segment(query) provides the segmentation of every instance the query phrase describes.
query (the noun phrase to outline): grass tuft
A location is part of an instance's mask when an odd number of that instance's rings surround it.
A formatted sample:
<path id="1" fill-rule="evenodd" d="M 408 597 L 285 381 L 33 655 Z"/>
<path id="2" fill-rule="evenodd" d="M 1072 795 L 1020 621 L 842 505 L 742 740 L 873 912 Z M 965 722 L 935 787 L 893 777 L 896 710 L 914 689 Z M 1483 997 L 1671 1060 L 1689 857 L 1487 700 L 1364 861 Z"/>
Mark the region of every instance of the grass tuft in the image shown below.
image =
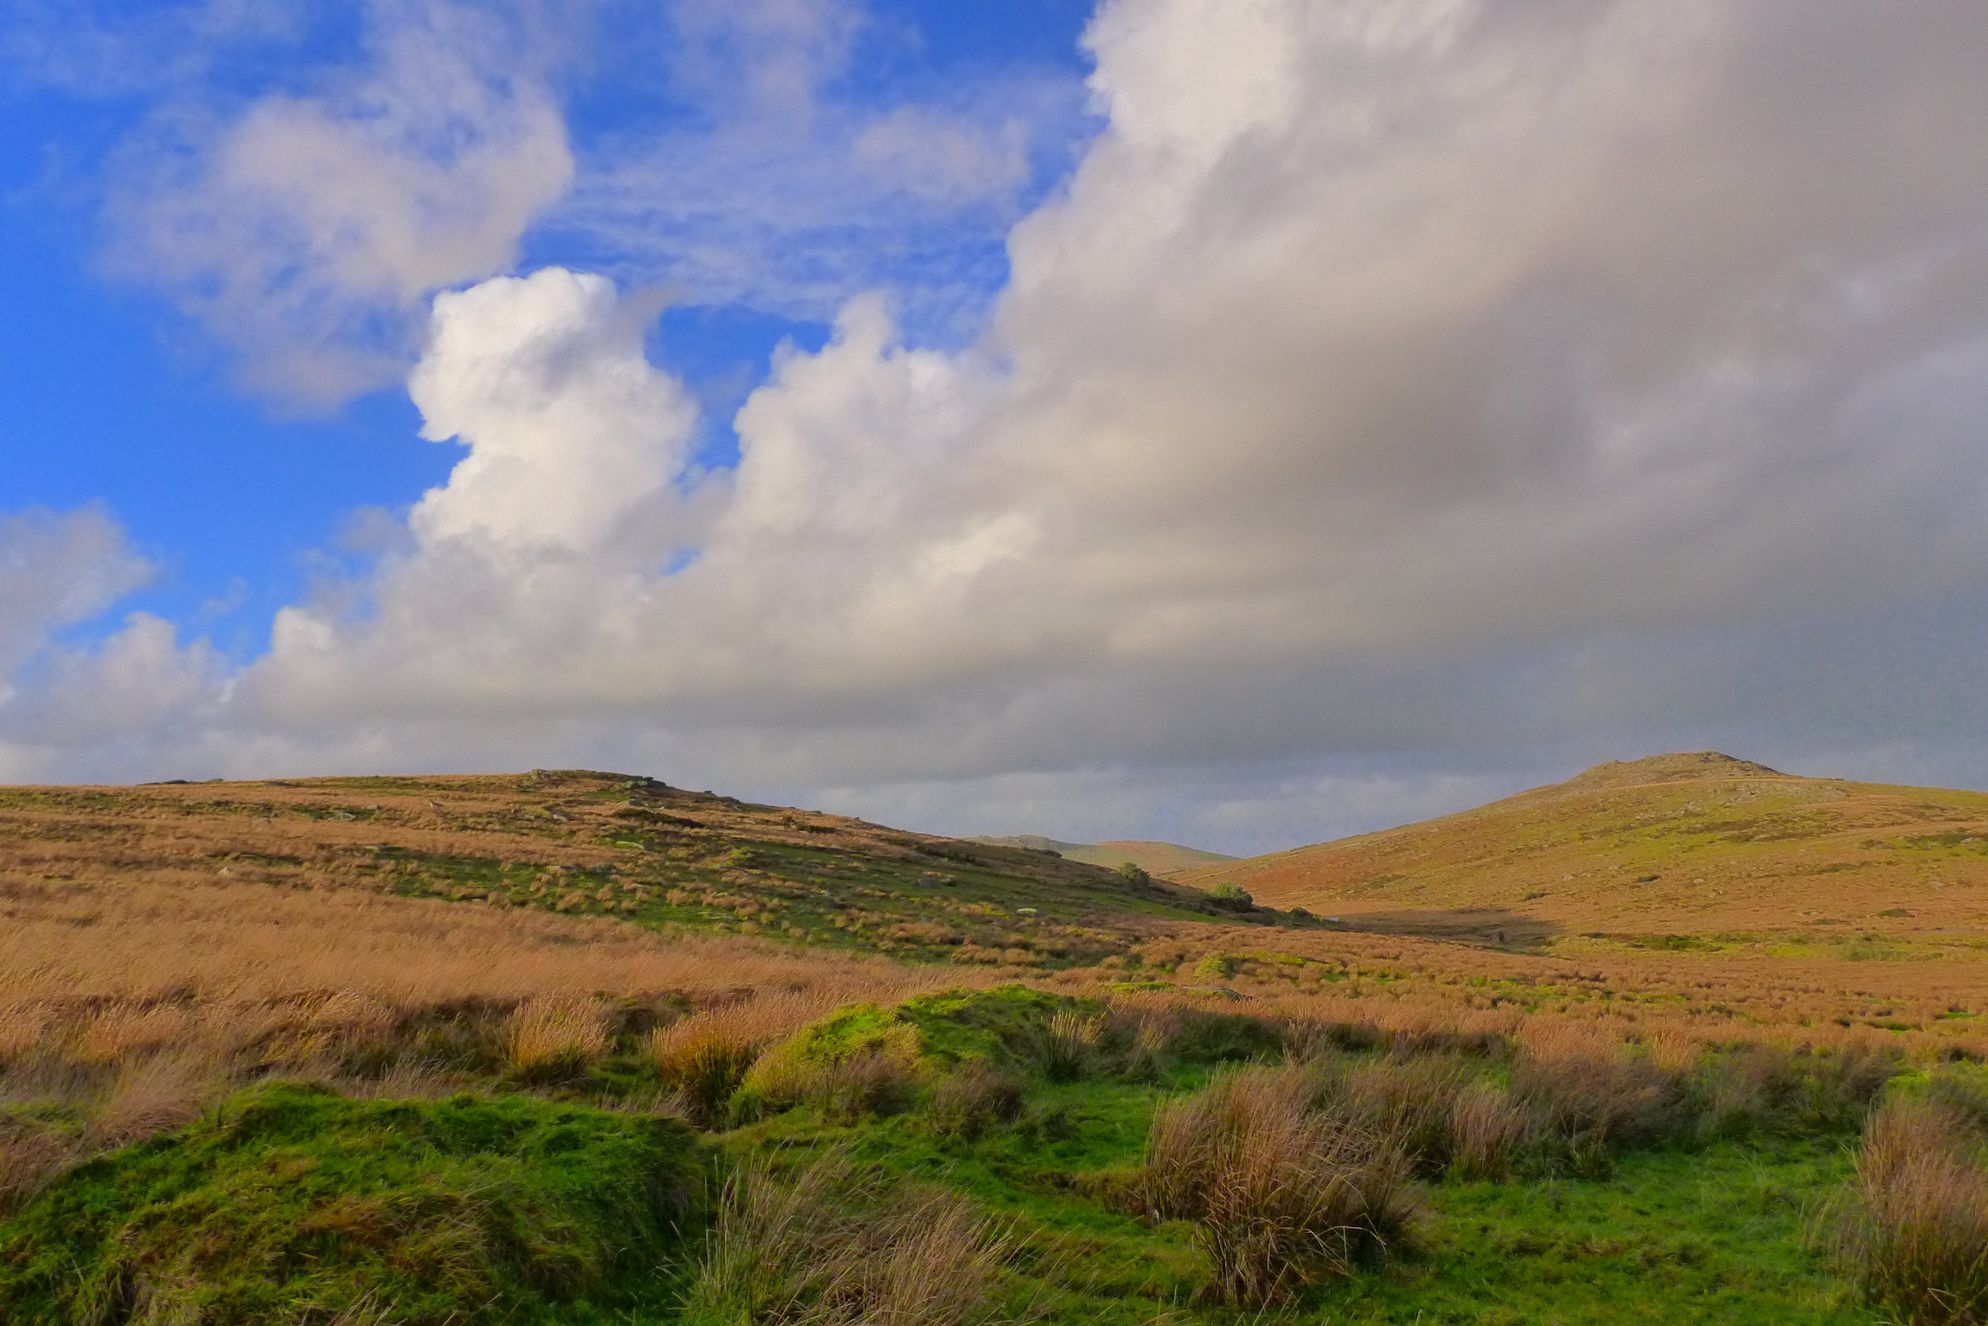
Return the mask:
<path id="1" fill-rule="evenodd" d="M 1896 1309 L 1910 1323 L 1951 1326 L 1988 1320 L 1988 1173 L 1981 1161 L 1982 1134 L 1969 1117 L 1936 1101 L 1907 1101 L 1888 1104 L 1870 1118 L 1857 1159 L 1854 1207 L 1846 1234 L 1846 1250 L 1869 1298 Z"/>
<path id="2" fill-rule="evenodd" d="M 998 1303 L 997 1282 L 1009 1252 L 1008 1242 L 963 1199 L 945 1193 L 893 1187 L 855 1169 L 843 1155 L 832 1153 L 784 1175 L 766 1158 L 751 1160 L 735 1171 L 725 1185 L 715 1225 L 685 1300 L 684 1320 L 696 1326 L 995 1326 L 1017 1319 Z"/>
<path id="3" fill-rule="evenodd" d="M 1167 1101 L 1154 1115 L 1137 1198 L 1152 1217 L 1191 1220 L 1194 1240 L 1213 1265 L 1205 1297 L 1242 1307 L 1265 1308 L 1288 1302 L 1307 1287 L 1343 1277 L 1407 1239 L 1416 1212 L 1407 1187 L 1409 1162 L 1398 1149 L 1313 1110 L 1320 1087 L 1316 1075 L 1302 1068 L 1250 1068 L 1221 1074 L 1204 1092 Z"/>

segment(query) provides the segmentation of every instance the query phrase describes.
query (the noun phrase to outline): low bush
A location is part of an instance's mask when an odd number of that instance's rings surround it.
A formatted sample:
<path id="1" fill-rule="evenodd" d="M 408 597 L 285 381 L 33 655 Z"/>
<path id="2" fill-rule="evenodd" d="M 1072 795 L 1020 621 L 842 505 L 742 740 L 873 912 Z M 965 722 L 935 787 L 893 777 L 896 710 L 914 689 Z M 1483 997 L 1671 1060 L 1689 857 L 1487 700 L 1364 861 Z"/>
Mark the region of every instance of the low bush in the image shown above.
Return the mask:
<path id="1" fill-rule="evenodd" d="M 1981 1159 L 1982 1134 L 1972 1120 L 1955 1109 L 1929 1100 L 1890 1103 L 1870 1117 L 1857 1159 L 1854 1204 L 1846 1232 L 1846 1253 L 1869 1298 L 1898 1310 L 1904 1321 L 1951 1326 L 1988 1320 L 1988 1172 Z"/>
<path id="2" fill-rule="evenodd" d="M 1220 909 L 1245 913 L 1255 907 L 1253 895 L 1235 883 L 1228 881 L 1221 881 L 1210 886 L 1206 891 L 1207 898 Z"/>

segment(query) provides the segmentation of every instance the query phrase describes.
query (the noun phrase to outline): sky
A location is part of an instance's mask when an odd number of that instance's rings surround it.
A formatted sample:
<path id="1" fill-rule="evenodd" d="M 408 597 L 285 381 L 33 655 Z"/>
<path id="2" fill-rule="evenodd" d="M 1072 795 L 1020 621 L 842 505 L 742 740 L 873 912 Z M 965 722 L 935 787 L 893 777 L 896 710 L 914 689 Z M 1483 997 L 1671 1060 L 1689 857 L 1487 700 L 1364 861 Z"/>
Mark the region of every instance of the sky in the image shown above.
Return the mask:
<path id="1" fill-rule="evenodd" d="M 889 0 L 299 0 L 11 0 L 0 29 L 0 781 L 97 781 L 594 766 L 940 832 L 1165 838 L 1233 852 L 1268 850 L 1442 814 L 1613 758 L 1712 747 L 1802 773 L 1988 788 L 1988 79 L 1988 7 L 1937 0 L 1011 0 L 980 6 Z"/>

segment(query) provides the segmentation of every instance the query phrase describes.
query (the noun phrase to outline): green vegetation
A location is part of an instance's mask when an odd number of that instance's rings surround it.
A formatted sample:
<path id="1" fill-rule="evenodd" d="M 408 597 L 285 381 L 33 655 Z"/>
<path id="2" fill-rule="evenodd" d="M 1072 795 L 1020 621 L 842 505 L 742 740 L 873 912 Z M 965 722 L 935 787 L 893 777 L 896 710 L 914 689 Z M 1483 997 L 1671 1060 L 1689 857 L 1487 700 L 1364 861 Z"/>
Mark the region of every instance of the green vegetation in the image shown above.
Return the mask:
<path id="1" fill-rule="evenodd" d="M 1225 910 L 1248 911 L 1254 907 L 1255 903 L 1253 896 L 1239 885 L 1229 881 L 1221 881 L 1211 885 L 1207 891 L 1208 897 Z"/>
<path id="2" fill-rule="evenodd" d="M 574 1061 L 557 1080 L 513 1076 L 502 1094 L 419 1101 L 360 1100 L 274 1083 L 230 1098 L 188 1126 L 75 1167 L 0 1225 L 0 1317 L 10 1322 L 364 1323 L 860 1323 L 985 1326 L 1033 1320 L 1452 1322 L 1763 1321 L 1876 1322 L 1859 1290 L 1900 1303 L 1913 1284 L 1963 1282 L 1953 1252 L 1902 1257 L 1884 1250 L 1926 1236 L 1873 1196 L 1883 1177 L 1865 1163 L 1861 1264 L 1814 1236 L 1819 1211 L 1853 1192 L 1848 1141 L 1900 1065 L 1883 1056 L 1732 1050 L 1680 1070 L 1625 1051 L 1523 1049 L 1491 1039 L 1456 1048 L 1369 1033 L 1317 1036 L 1243 1013 L 1164 1006 L 1142 1011 L 1014 985 L 843 1007 L 740 1054 L 703 1102 L 704 1135 L 651 1110 L 613 1111 L 544 1099 L 601 1070 Z M 1897 1094 L 1978 1126 L 1988 1107 L 1982 1072 L 1965 1066 L 1898 1079 Z"/>
<path id="3" fill-rule="evenodd" d="M 3 794 L 23 916 L 41 908 L 45 956 L 15 970 L 41 983 L 0 1018 L 0 1321 L 28 1326 L 554 1326 L 1004 1326 L 1026 1322 L 1223 1326 L 1277 1322 L 1979 1322 L 1988 1317 L 1988 1067 L 1968 1024 L 1985 1014 L 1963 968 L 1987 942 L 1962 931 L 1867 929 L 1957 905 L 1980 843 L 1938 803 L 1904 836 L 1882 817 L 1932 794 L 1889 795 L 1844 851 L 1909 853 L 1955 883 L 1849 921 L 1813 914 L 1799 936 L 1743 914 L 1689 928 L 1662 917 L 1698 876 L 1682 856 L 1755 864 L 1829 826 L 1840 790 L 1744 769 L 1708 793 L 1700 761 L 1670 780 L 1625 766 L 1518 804 L 1590 810 L 1611 861 L 1605 886 L 1636 906 L 1506 944 L 1511 912 L 1474 910 L 1495 945 L 1436 944 L 1263 909 L 1233 880 L 1199 891 L 1012 847 L 955 843 L 596 773 Z M 71 991 L 77 957 L 133 923 L 130 900 L 147 870 L 185 907 L 214 895 L 245 932 L 231 987 L 211 985 L 212 919 L 173 933 L 204 965 L 141 994 L 119 995 L 148 953 L 129 939 L 114 979 Z M 1536 857 L 1523 899 L 1557 899 L 1585 877 L 1559 869 L 1570 823 L 1517 820 L 1475 843 L 1501 862 Z M 389 917 L 336 958 L 271 976 L 267 933 L 339 936 Z M 1420 886 L 1397 859 L 1361 876 L 1376 891 Z M 374 933 L 395 943 L 359 990 L 339 986 L 372 953 Z M 119 829 L 134 804 L 171 831 Z M 419 998 L 405 988 L 432 948 L 439 958 Z"/>
<path id="4" fill-rule="evenodd" d="M 189 1127 L 82 1165 L 0 1227 L 0 1318 L 19 1323 L 187 1322 L 226 1326 L 361 1320 L 439 1326 L 445 1323 L 609 1320 L 605 1312 L 660 1301 L 704 1184 L 698 1145 L 686 1128 L 666 1119 L 609 1113 L 515 1096 L 495 1100 L 464 1095 L 433 1102 L 358 1101 L 303 1087 L 271 1085 L 231 1098 Z"/>

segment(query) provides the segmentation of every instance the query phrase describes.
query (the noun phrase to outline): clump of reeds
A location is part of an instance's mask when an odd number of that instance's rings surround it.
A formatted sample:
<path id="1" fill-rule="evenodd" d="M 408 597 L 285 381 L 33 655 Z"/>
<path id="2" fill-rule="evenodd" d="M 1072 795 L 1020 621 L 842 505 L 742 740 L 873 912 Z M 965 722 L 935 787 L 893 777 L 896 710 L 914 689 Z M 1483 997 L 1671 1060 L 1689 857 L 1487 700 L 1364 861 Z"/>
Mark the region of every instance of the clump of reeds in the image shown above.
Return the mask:
<path id="1" fill-rule="evenodd" d="M 1155 1113 L 1136 1199 L 1152 1217 L 1191 1220 L 1196 1241 L 1211 1259 L 1213 1274 L 1206 1296 L 1240 1306 L 1265 1307 L 1284 1302 L 1305 1287 L 1348 1275 L 1363 1261 L 1375 1259 L 1407 1236 L 1415 1214 L 1408 1188 L 1409 1162 L 1399 1149 L 1315 1110 L 1320 1088 L 1316 1074 L 1302 1068 L 1250 1068 L 1223 1074 L 1203 1092 L 1169 1101 Z"/>
<path id="2" fill-rule="evenodd" d="M 716 1122 L 761 1053 L 770 1045 L 821 1015 L 830 1003 L 819 996 L 775 992 L 697 1012 L 652 1032 L 649 1046 L 663 1081 L 679 1094 L 691 1114 L 701 1122 Z"/>
<path id="3" fill-rule="evenodd" d="M 1982 1164 L 1980 1127 L 1960 1111 L 1934 1100 L 1888 1103 L 1870 1118 L 1858 1153 L 1853 1206 L 1845 1231 L 1845 1251 L 1869 1298 L 1892 1306 L 1910 1323 L 1954 1326 L 1988 1320 L 1988 1168 Z"/>
<path id="4" fill-rule="evenodd" d="M 926 1110 L 933 1130 L 941 1135 L 971 1140 L 981 1136 L 997 1124 L 1011 1122 L 1020 1117 L 1025 1104 L 1025 1091 L 1021 1080 L 983 1061 L 975 1060 L 939 1081 L 934 1087 Z"/>
<path id="5" fill-rule="evenodd" d="M 508 1022 L 506 1043 L 509 1063 L 519 1077 L 529 1081 L 543 1081 L 573 1076 L 610 1049 L 610 1008 L 607 1002 L 593 995 L 556 994 L 530 997 L 520 1002 Z"/>
<path id="6" fill-rule="evenodd" d="M 999 1326 L 1018 1319 L 1001 1306 L 995 1291 L 1009 1242 L 962 1198 L 941 1192 L 897 1189 L 855 1169 L 844 1155 L 831 1153 L 784 1175 L 765 1157 L 743 1164 L 725 1183 L 716 1221 L 686 1298 L 686 1320 L 701 1323 L 754 1323 L 758 1326 Z"/>

